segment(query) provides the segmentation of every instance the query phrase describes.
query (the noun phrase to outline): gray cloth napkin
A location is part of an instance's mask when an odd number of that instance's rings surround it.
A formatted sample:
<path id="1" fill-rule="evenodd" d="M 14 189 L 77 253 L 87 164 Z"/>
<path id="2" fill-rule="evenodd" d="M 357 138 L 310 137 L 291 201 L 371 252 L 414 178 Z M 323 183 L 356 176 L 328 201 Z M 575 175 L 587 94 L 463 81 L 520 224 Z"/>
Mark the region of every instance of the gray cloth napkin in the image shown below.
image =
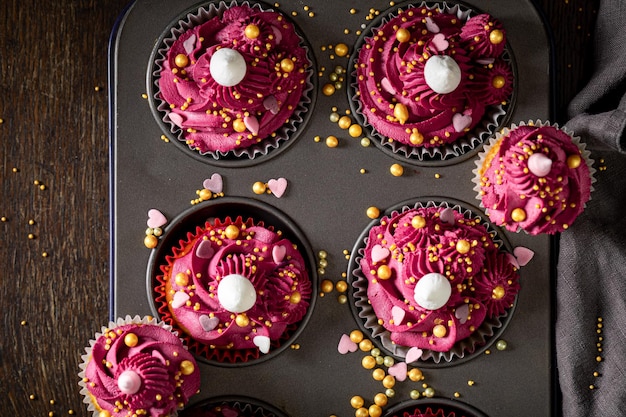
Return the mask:
<path id="1" fill-rule="evenodd" d="M 589 145 L 597 170 L 594 191 L 585 211 L 560 238 L 557 272 L 556 355 L 564 417 L 593 417 L 626 416 L 626 22 L 626 3 L 621 0 L 605 0 L 600 2 L 596 24 L 594 43 L 594 72 L 590 81 L 574 98 L 568 109 L 570 120 L 565 126 Z"/>

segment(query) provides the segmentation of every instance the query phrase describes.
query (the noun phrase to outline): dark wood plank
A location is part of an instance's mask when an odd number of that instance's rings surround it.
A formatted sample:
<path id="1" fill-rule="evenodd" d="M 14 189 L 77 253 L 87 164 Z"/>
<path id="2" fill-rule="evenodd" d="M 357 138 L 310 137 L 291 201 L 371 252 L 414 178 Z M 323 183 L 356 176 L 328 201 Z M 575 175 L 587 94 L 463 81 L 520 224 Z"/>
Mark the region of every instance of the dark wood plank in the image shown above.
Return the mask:
<path id="1" fill-rule="evenodd" d="M 2 337 L 0 341 L 0 409 L 7 415 L 33 416 L 87 414 L 77 389 L 77 368 L 84 345 L 108 318 L 108 156 L 107 49 L 110 30 L 128 0 L 66 0 L 55 2 L 37 2 L 33 0 L 5 0 L 0 3 L 0 141 L 0 290 Z M 565 105 L 582 86 L 592 70 L 590 58 L 593 22 L 597 3 L 585 0 L 541 0 L 554 34 L 557 64 L 556 83 L 557 122 L 566 121 Z"/>

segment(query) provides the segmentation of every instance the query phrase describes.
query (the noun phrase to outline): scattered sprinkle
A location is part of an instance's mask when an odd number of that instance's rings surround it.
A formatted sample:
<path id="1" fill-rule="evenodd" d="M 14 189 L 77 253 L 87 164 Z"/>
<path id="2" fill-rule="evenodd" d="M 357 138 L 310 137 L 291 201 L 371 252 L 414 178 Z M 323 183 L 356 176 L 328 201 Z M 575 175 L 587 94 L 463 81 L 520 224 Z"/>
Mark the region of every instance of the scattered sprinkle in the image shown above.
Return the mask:
<path id="1" fill-rule="evenodd" d="M 367 209 L 366 213 L 368 218 L 374 219 L 378 218 L 380 215 L 380 211 L 377 207 L 373 206 L 372 206 Z"/>

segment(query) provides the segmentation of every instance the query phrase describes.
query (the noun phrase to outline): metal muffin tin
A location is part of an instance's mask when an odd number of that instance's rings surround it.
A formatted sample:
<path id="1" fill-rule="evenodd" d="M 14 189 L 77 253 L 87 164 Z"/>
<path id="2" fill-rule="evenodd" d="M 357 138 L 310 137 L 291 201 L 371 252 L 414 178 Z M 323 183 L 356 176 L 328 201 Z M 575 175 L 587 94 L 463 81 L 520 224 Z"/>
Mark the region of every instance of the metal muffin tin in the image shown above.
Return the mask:
<path id="1" fill-rule="evenodd" d="M 120 17 L 112 33 L 110 46 L 111 224 L 111 318 L 132 314 L 153 315 L 151 294 L 146 288 L 146 277 L 151 251 L 143 245 L 148 209 L 157 208 L 171 221 L 189 208 L 204 180 L 219 172 L 224 180 L 224 194 L 269 204 L 287 215 L 303 233 L 315 253 L 326 250 L 328 265 L 320 278 L 338 282 L 349 267 L 347 256 L 370 221 L 365 212 L 370 205 L 385 210 L 403 201 L 434 195 L 477 205 L 472 180 L 475 157 L 442 166 L 416 166 L 391 157 L 374 146 L 366 148 L 328 119 L 334 105 L 340 114 L 351 108 L 345 88 L 331 96 L 317 95 L 308 123 L 288 148 L 264 162 L 246 167 L 211 164 L 188 155 L 161 139 L 163 132 L 153 116 L 146 96 L 149 60 L 164 29 L 183 12 L 198 3 L 194 0 L 135 0 Z M 488 416 L 558 416 L 553 345 L 553 245 L 551 237 L 502 232 L 513 247 L 522 245 L 535 251 L 535 258 L 520 271 L 520 290 L 514 314 L 500 337 L 508 342 L 508 350 L 498 352 L 496 348 L 455 366 L 423 368 L 426 383 L 435 390 L 437 398 L 470 405 Z M 375 394 L 386 390 L 361 365 L 363 351 L 341 355 L 337 349 L 341 336 L 359 327 L 348 305 L 337 302 L 337 290 L 317 298 L 312 315 L 294 342 L 298 345 L 257 364 L 241 367 L 229 367 L 199 362 L 202 379 L 201 392 L 192 398 L 189 407 L 215 397 L 230 396 L 259 398 L 291 417 L 354 416 L 349 398 L 358 394 L 370 405 Z M 510 47 L 517 58 L 517 94 L 509 120 L 514 123 L 535 119 L 551 119 L 550 42 L 542 20 L 531 0 L 488 2 L 475 0 L 464 3 L 496 16 L 506 28 Z M 362 2 L 347 0 L 340 2 L 311 2 L 304 11 L 305 4 L 285 1 L 277 9 L 290 16 L 310 42 L 320 71 L 320 87 L 336 65 L 348 67 L 349 57 L 332 57 L 328 46 L 343 42 L 352 50 L 371 7 L 382 12 L 390 5 L 387 1 Z M 422 382 L 407 381 L 397 382 L 385 412 L 410 400 L 410 390 L 423 391 Z M 282 199 L 270 194 L 256 195 L 252 190 L 253 183 L 282 177 L 289 181 Z M 402 177 L 393 177 L 388 170 L 395 162 L 405 166 Z M 339 138 L 339 146 L 331 149 L 323 143 L 328 134 Z"/>

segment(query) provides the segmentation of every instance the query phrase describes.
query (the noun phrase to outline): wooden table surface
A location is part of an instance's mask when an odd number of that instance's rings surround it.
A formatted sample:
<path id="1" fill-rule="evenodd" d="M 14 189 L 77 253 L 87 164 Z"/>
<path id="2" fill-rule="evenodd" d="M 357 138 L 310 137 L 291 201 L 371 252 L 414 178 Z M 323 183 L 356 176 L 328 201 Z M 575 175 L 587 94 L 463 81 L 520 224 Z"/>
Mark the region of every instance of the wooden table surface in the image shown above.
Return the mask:
<path id="1" fill-rule="evenodd" d="M 57 1 L 1 0 L 0 7 L 0 304 L 2 308 L 0 350 L 0 411 L 3 415 L 32 416 L 88 415 L 77 385 L 78 365 L 86 343 L 109 319 L 109 239 L 107 49 L 109 36 L 116 20 L 129 0 L 61 0 Z M 564 123 L 567 103 L 584 84 L 592 69 L 591 52 L 593 27 L 598 0 L 540 0 L 553 32 L 555 45 L 555 121 Z M 285 7 L 293 0 L 282 0 Z"/>

